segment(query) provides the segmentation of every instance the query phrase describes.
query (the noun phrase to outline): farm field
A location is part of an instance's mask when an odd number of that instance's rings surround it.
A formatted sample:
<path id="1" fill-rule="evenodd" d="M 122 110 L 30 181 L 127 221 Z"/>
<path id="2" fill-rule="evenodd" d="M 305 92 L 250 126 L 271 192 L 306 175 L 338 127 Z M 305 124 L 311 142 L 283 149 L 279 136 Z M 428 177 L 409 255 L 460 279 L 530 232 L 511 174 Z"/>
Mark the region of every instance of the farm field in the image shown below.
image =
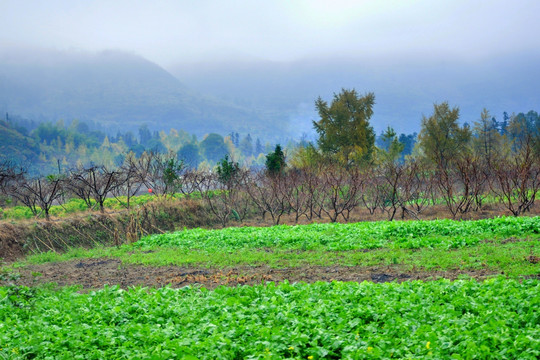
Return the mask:
<path id="1" fill-rule="evenodd" d="M 2 288 L 0 294 L 4 300 L 0 304 L 2 355 L 8 358 L 102 359 L 107 358 L 196 359 L 280 359 L 285 358 L 308 359 L 348 358 L 353 359 L 386 358 L 487 358 L 500 359 L 507 358 L 536 359 L 540 354 L 540 315 L 537 310 L 540 303 L 540 282 L 536 280 L 519 281 L 497 278 L 480 283 L 473 280 L 391 283 L 378 284 L 370 283 L 317 282 L 313 284 L 289 283 L 233 287 L 220 287 L 213 291 L 190 287 L 175 289 L 167 287 L 159 289 L 132 288 L 127 291 L 113 286 L 81 295 L 71 288 L 59 290 L 41 289 L 22 289 L 15 293 L 11 288 Z"/>
<path id="2" fill-rule="evenodd" d="M 71 250 L 63 254 L 43 253 L 3 266 L 0 273 L 0 358 L 107 358 L 204 359 L 225 358 L 278 359 L 379 358 L 534 359 L 540 356 L 540 259 L 540 217 L 502 217 L 475 221 L 455 221 L 449 220 L 336 224 L 230 228 L 218 230 L 195 229 L 145 237 L 135 243 L 115 247 Z"/>

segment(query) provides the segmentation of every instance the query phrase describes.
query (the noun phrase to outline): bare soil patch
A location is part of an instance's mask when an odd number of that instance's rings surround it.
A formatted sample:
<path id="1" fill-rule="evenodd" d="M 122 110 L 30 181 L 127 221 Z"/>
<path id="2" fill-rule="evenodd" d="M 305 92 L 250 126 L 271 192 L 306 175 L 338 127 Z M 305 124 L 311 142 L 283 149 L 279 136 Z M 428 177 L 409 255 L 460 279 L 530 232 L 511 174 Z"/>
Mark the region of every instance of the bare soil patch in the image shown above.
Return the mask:
<path id="1" fill-rule="evenodd" d="M 463 274 L 479 280 L 498 274 L 485 270 L 466 271 L 460 270 L 436 271 L 409 270 L 394 266 L 372 267 L 322 266 L 309 266 L 277 269 L 266 266 L 244 266 L 218 269 L 214 268 L 182 267 L 177 266 L 157 267 L 137 265 L 125 265 L 116 259 L 84 259 L 65 262 L 28 266 L 18 270 L 20 277 L 9 280 L 5 279 L 0 281 L 0 285 L 13 284 L 31 286 L 53 282 L 60 286 L 79 285 L 88 290 L 102 288 L 105 284 L 112 285 L 118 285 L 123 288 L 134 286 L 159 287 L 169 285 L 175 288 L 198 284 L 210 289 L 223 285 L 231 286 L 260 284 L 268 281 L 279 282 L 286 280 L 293 282 L 301 281 L 311 283 L 317 281 L 363 281 L 384 282 L 416 280 L 433 280 L 441 278 L 455 279 Z"/>

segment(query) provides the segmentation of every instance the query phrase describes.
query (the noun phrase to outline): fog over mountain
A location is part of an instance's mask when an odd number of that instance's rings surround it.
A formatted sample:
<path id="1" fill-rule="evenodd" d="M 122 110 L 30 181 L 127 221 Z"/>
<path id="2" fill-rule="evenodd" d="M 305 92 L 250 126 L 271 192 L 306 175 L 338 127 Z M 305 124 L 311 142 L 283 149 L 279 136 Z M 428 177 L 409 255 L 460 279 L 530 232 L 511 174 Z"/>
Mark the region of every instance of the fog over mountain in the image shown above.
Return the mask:
<path id="1" fill-rule="evenodd" d="M 533 0 L 504 1 L 428 0 L 409 1 L 395 0 L 362 1 L 342 0 L 237 0 L 233 2 L 216 0 L 166 0 L 155 2 L 132 0 L 77 2 L 62 0 L 29 3 L 12 0 L 4 0 L 0 14 L 3 30 L 0 34 L 0 110 L 38 119 L 78 119 L 97 121 L 110 131 L 134 129 L 145 123 L 153 130 L 177 128 L 201 135 L 210 132 L 228 133 L 234 131 L 277 140 L 312 132 L 311 121 L 317 119 L 313 103 L 318 96 L 329 99 L 343 88 L 355 88 L 359 93 L 375 92 L 376 100 L 372 122 L 377 134 L 390 124 L 399 132 L 419 131 L 422 114 L 430 115 L 434 103 L 445 101 L 461 109 L 462 121 L 474 122 L 484 106 L 500 119 L 502 112 L 525 112 L 539 108 L 540 2 Z"/>
<path id="2" fill-rule="evenodd" d="M 146 124 L 153 130 L 181 129 L 201 136 L 210 132 L 227 133 L 232 131 L 268 134 L 274 127 L 249 108 L 242 107 L 189 89 L 183 83 L 159 66 L 139 56 L 123 52 L 109 51 L 96 53 L 27 50 L 23 51 L 6 51 L 0 58 L 0 111 L 17 114 L 32 119 L 54 121 L 60 119 L 69 120 L 76 119 L 96 122 L 111 132 L 131 130 L 136 131 L 140 125 Z"/>
<path id="3" fill-rule="evenodd" d="M 462 120 L 471 123 L 478 119 L 484 107 L 500 120 L 503 112 L 525 112 L 540 107 L 540 55 L 533 53 L 524 53 L 483 59 L 476 61 L 466 61 L 442 57 L 418 56 L 345 59 L 339 58 L 315 58 L 292 62 L 276 62 L 249 60 L 235 60 L 223 62 L 204 62 L 180 64 L 171 68 L 171 72 L 190 87 L 242 106 L 251 107 L 275 113 L 288 118 L 297 132 L 311 131 L 311 121 L 317 118 L 314 102 L 318 96 L 328 100 L 342 88 L 354 88 L 361 93 L 375 92 L 376 102 L 372 123 L 378 133 L 390 125 L 400 132 L 411 133 L 420 129 L 422 115 L 430 116 L 434 103 L 447 101 L 453 106 L 460 106 Z"/>
<path id="4" fill-rule="evenodd" d="M 312 121 L 317 119 L 314 102 L 318 96 L 328 100 L 342 88 L 354 88 L 360 93 L 375 92 L 376 103 L 372 124 L 378 134 L 390 125 L 399 132 L 410 133 L 419 131 L 422 115 L 430 115 L 434 103 L 445 101 L 461 108 L 461 121 L 475 122 L 484 106 L 500 119 L 503 112 L 526 112 L 532 109 L 538 110 L 540 102 L 540 56 L 532 53 L 490 58 L 469 62 L 441 57 L 399 57 L 343 59 L 338 57 L 314 58 L 288 62 L 275 62 L 237 57 L 233 60 L 188 62 L 170 66 L 168 71 L 143 57 L 121 51 L 107 51 L 96 53 L 21 49 L 2 52 L 0 59 L 0 110 L 39 120 L 77 119 L 95 121 L 110 132 L 130 130 L 136 131 L 140 125 L 147 124 L 153 130 L 181 129 L 201 136 L 210 132 L 226 134 L 234 131 L 276 141 L 304 135 L 313 136 Z"/>

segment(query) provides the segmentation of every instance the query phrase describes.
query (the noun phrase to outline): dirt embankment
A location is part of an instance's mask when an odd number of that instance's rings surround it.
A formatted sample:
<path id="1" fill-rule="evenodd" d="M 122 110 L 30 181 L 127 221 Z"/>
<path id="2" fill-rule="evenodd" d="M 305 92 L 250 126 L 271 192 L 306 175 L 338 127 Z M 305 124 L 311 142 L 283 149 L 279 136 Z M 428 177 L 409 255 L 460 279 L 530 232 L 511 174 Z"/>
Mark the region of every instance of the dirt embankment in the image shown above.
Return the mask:
<path id="1" fill-rule="evenodd" d="M 123 265 L 119 259 L 85 259 L 65 262 L 30 266 L 20 269 L 17 276 L 12 275 L 0 282 L 0 286 L 10 284 L 32 286 L 40 284 L 54 282 L 60 286 L 81 285 L 85 290 L 102 288 L 105 284 L 116 285 L 126 288 L 133 286 L 160 287 L 168 285 L 176 287 L 198 284 L 210 289 L 223 285 L 249 285 L 260 284 L 268 281 L 279 282 L 286 280 L 293 282 L 305 281 L 309 283 L 317 281 L 330 281 L 335 280 L 360 282 L 365 281 L 382 282 L 416 280 L 432 280 L 440 278 L 456 279 L 463 274 L 478 279 L 483 279 L 497 274 L 486 270 L 468 271 L 428 271 L 406 270 L 397 266 L 372 267 L 322 266 L 309 266 L 278 269 L 265 266 L 245 266 L 219 269 L 211 268 L 183 267 L 174 266 L 156 267 L 137 265 Z"/>
<path id="2" fill-rule="evenodd" d="M 114 245 L 133 242 L 145 235 L 173 231 L 179 228 L 211 227 L 216 225 L 216 221 L 211 217 L 209 212 L 201 201 L 187 200 L 168 200 L 150 203 L 137 209 L 102 213 L 98 212 L 86 212 L 47 221 L 43 220 L 36 220 L 0 221 L 0 261 L 11 262 L 30 254 L 51 251 L 62 252 L 74 247 L 81 247 L 90 248 L 100 245 Z"/>

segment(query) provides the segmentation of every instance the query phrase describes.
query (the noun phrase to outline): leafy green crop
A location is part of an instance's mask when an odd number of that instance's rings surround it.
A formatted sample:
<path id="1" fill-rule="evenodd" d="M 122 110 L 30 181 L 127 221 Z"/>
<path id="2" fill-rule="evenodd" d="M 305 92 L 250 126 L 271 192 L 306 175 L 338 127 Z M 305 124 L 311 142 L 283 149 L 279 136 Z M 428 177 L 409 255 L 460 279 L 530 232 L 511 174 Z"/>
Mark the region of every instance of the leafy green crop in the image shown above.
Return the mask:
<path id="1" fill-rule="evenodd" d="M 540 280 L 515 281 L 498 278 L 480 283 L 473 280 L 391 283 L 381 284 L 359 283 L 272 284 L 231 288 L 221 287 L 213 291 L 188 287 L 181 289 L 164 288 L 160 289 L 133 288 L 125 291 L 113 286 L 85 294 L 78 293 L 72 288 L 58 290 L 0 287 L 0 358 L 79 359 L 219 359 L 341 359 L 409 358 L 456 359 L 502 359 L 506 358 L 537 359 L 540 355 Z"/>
<path id="2" fill-rule="evenodd" d="M 169 234 L 151 235 L 140 240 L 133 246 L 140 247 L 171 246 L 185 249 L 224 250 L 232 251 L 243 248 L 278 248 L 307 250 L 322 249 L 337 251 L 360 249 L 372 249 L 385 247 L 410 249 L 427 247 L 456 248 L 478 244 L 479 240 L 504 237 L 535 235 L 540 234 L 540 217 L 503 217 L 474 221 L 435 220 L 431 221 L 388 221 L 341 224 L 333 223 L 289 226 L 285 225 L 262 228 L 258 227 L 249 227 L 229 228 L 218 230 L 194 229 L 181 231 Z"/>

